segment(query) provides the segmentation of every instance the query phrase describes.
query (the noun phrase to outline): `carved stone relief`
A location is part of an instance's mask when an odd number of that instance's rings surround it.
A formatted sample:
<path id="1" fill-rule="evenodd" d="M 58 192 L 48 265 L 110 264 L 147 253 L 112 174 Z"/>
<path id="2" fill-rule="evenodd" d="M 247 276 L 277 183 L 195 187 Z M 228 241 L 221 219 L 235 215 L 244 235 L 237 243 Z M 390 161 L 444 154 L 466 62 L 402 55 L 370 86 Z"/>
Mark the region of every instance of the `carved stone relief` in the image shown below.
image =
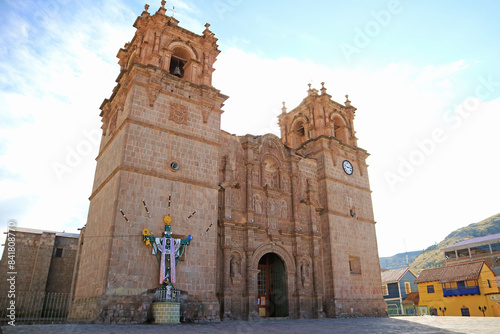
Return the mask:
<path id="1" fill-rule="evenodd" d="M 281 203 L 281 212 L 280 216 L 283 218 L 287 218 L 288 216 L 288 205 L 286 201 L 284 200 L 282 200 Z"/>
<path id="2" fill-rule="evenodd" d="M 204 105 L 202 109 L 202 115 L 203 123 L 207 123 L 210 113 L 211 112 L 213 108 L 207 105 Z"/>
<path id="3" fill-rule="evenodd" d="M 255 195 L 254 198 L 254 208 L 256 213 L 258 214 L 262 214 L 263 210 L 262 209 L 262 200 L 260 196 L 259 195 Z"/>
<path id="4" fill-rule="evenodd" d="M 272 216 L 273 215 L 276 213 L 276 205 L 274 200 L 273 199 L 269 199 L 268 204 L 269 212 Z"/>
<path id="5" fill-rule="evenodd" d="M 162 88 L 156 87 L 151 86 L 147 88 L 147 92 L 148 96 L 149 106 L 152 107 L 154 106 L 154 102 L 155 102 Z"/>
<path id="6" fill-rule="evenodd" d="M 284 175 L 283 174 L 281 182 L 281 186 L 283 191 L 289 191 L 289 180 L 288 176 Z"/>
<path id="7" fill-rule="evenodd" d="M 181 124 L 187 125 L 187 107 L 184 105 L 179 104 L 179 103 L 172 102 L 170 103 L 170 107 L 169 120 L 170 120 L 176 123 Z"/>
<path id="8" fill-rule="evenodd" d="M 240 277 L 241 275 L 241 261 L 237 255 L 232 255 L 230 261 L 230 273 L 231 277 Z"/>
<path id="9" fill-rule="evenodd" d="M 309 281 L 309 267 L 308 263 L 304 260 L 302 260 L 300 266 L 300 277 L 302 285 L 303 288 L 307 288 L 309 284 L 308 279 Z"/>
<path id="10" fill-rule="evenodd" d="M 260 185 L 259 175 L 259 171 L 258 168 L 254 168 L 252 172 L 252 183 L 255 185 Z"/>
<path id="11" fill-rule="evenodd" d="M 117 113 L 116 111 L 110 119 L 109 130 L 109 134 L 112 134 L 116 127 L 117 119 Z"/>

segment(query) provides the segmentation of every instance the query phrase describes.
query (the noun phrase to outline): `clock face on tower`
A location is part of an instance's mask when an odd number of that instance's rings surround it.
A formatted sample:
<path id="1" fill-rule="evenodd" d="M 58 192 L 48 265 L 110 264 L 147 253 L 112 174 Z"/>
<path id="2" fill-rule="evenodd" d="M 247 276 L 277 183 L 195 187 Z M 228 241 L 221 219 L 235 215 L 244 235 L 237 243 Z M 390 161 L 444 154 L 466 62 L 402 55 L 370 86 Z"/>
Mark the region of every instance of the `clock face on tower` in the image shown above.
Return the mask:
<path id="1" fill-rule="evenodd" d="M 351 163 L 347 160 L 344 160 L 342 165 L 345 173 L 349 175 L 351 175 L 353 172 L 353 167 Z"/>

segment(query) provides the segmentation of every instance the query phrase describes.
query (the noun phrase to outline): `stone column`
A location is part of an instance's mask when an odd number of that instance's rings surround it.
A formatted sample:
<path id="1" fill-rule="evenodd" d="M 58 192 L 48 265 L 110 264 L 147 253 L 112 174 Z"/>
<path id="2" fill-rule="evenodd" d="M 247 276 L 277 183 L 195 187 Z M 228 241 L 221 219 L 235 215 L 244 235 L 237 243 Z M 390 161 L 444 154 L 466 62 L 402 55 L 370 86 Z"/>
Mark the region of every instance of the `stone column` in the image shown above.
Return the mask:
<path id="1" fill-rule="evenodd" d="M 223 299 L 224 303 L 222 320 L 231 320 L 231 305 L 232 297 L 231 288 L 230 265 L 231 248 L 227 245 L 224 245 L 223 248 L 223 280 Z M 227 233 L 227 228 L 225 232 Z"/>
<path id="2" fill-rule="evenodd" d="M 253 163 L 249 162 L 246 165 L 246 202 L 247 218 L 247 222 L 251 224 L 254 220 L 254 215 L 255 209 L 253 206 L 253 169 L 254 167 Z"/>
<path id="3" fill-rule="evenodd" d="M 258 312 L 257 297 L 258 293 L 257 288 L 257 276 L 260 270 L 251 268 L 248 264 L 251 263 L 251 257 L 247 256 L 247 289 L 248 311 L 248 320 L 259 320 L 260 316 Z"/>
<path id="4" fill-rule="evenodd" d="M 320 248 L 321 236 L 313 235 L 312 242 L 313 253 L 312 260 L 313 262 L 312 273 L 315 304 L 313 306 L 313 311 L 318 318 L 324 318 L 325 314 L 323 310 L 323 300 L 322 277 L 321 255 Z"/>
<path id="5" fill-rule="evenodd" d="M 291 201 L 292 205 L 291 206 L 293 220 L 295 224 L 295 228 L 297 228 L 296 224 L 300 221 L 299 214 L 299 195 L 300 187 L 298 183 L 299 181 L 299 177 L 297 171 L 293 170 L 292 172 L 290 188 L 291 188 Z"/>

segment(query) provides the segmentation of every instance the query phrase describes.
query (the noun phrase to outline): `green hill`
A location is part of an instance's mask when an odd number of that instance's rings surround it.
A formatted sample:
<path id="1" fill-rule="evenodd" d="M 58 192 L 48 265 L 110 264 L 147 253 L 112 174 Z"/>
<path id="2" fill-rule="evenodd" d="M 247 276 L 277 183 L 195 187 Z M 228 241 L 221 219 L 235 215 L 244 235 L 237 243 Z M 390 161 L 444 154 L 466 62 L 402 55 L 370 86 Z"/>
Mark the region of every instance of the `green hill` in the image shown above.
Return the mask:
<path id="1" fill-rule="evenodd" d="M 434 268 L 442 266 L 443 255 L 442 250 L 447 247 L 464 240 L 493 234 L 500 233 L 500 213 L 484 220 L 453 231 L 441 242 L 426 249 L 410 264 L 410 268 L 417 274 L 424 269 Z"/>
<path id="2" fill-rule="evenodd" d="M 415 259 L 422 251 L 415 251 L 411 252 L 405 253 L 400 253 L 392 256 L 390 257 L 382 257 L 379 259 L 380 263 L 380 267 L 383 269 L 390 269 L 388 270 L 404 268 L 407 266 L 407 260 L 406 256 L 408 253 L 408 263 L 412 263 Z"/>

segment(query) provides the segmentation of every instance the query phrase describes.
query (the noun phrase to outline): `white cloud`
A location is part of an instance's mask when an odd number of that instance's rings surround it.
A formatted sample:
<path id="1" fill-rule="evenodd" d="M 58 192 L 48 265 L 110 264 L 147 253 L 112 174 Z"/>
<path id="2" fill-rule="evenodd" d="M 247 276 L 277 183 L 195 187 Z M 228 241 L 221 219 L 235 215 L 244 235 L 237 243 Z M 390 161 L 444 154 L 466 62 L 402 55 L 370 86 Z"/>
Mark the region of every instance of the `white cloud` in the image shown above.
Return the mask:
<path id="1" fill-rule="evenodd" d="M 288 58 L 270 59 L 228 47 L 217 59 L 213 85 L 230 97 L 224 108 L 222 129 L 239 135 L 272 133 L 279 134 L 276 117 L 280 112 L 284 100 L 289 111 L 297 106 L 307 94 L 308 83 L 318 90 L 322 81 L 334 100 L 344 103 L 346 93 L 357 109 L 355 124 L 360 147 L 367 149 L 372 155 L 368 160 L 381 255 L 388 256 L 398 242 L 405 230 L 407 250 L 413 250 L 440 240 L 452 230 L 484 218 L 484 213 L 494 214 L 498 197 L 494 191 L 499 188 L 496 168 L 500 162 L 489 145 L 499 142 L 497 132 L 499 101 L 482 102 L 453 132 L 449 124 L 443 124 L 443 115 L 457 99 L 465 100 L 457 92 L 459 74 L 470 69 L 465 61 L 422 67 L 400 62 L 375 70 L 334 68 L 312 62 Z M 16 62 L 16 66 L 8 63 L 0 64 L 0 86 L 16 87 L 1 93 L 2 117 L 0 140 L 7 145 L 0 157 L 1 204 L 13 209 L 0 214 L 0 226 L 5 226 L 8 219 L 16 218 L 21 226 L 71 231 L 85 223 L 98 147 L 84 133 L 100 127 L 98 108 L 103 99 L 109 97 L 119 70 L 115 56 L 119 48 L 133 36 L 131 25 L 136 15 L 122 4 L 107 1 L 101 9 L 81 7 L 77 19 L 63 29 L 54 22 L 46 22 L 44 40 L 34 40 L 35 28 L 29 21 L 19 17 L 11 17 L 16 28 L 10 36 L 22 36 L 18 43 L 5 43 L 11 46 L 0 55 Z M 392 192 L 383 175 L 397 166 L 399 156 L 407 156 L 417 147 L 415 141 L 425 140 L 437 126 L 446 128 L 448 139 L 435 150 L 417 170 Z M 68 156 L 88 141 L 92 148 L 62 176 L 62 183 L 54 169 L 54 163 L 67 164 Z M 194 19 L 186 23 L 182 25 L 198 33 L 203 25 Z M 24 212 L 14 217 L 8 215 L 19 212 L 19 201 L 25 201 Z M 111 12 L 117 21 L 111 23 L 104 18 Z M 176 7 L 188 10 L 189 6 L 176 3 Z"/>
<path id="2" fill-rule="evenodd" d="M 24 211 L 14 210 L 2 210 L 0 226 L 5 226 L 8 219 L 16 219 L 21 226 L 57 230 L 75 230 L 85 223 L 95 164 L 94 159 L 98 151 L 98 144 L 89 132 L 100 127 L 98 106 L 110 94 L 119 71 L 115 56 L 118 49 L 129 39 L 133 32 L 128 15 L 133 15 L 128 8 L 114 2 L 107 2 L 103 5 L 104 13 L 96 13 L 92 7 L 84 7 L 79 14 L 74 13 L 74 22 L 67 16 L 68 24 L 63 24 L 62 16 L 58 16 L 58 20 L 44 20 L 43 25 L 38 27 L 23 19 L 16 20 L 38 35 L 43 31 L 43 39 L 38 39 L 33 35 L 26 34 L 16 43 L 9 43 L 9 48 L 2 56 L 3 63 L 0 68 L 4 79 L 0 84 L 13 87 L 0 94 L 3 108 L 2 117 L 5 121 L 0 138 L 7 145 L 0 157 L 2 203 L 12 205 L 16 201 L 24 201 Z M 123 24 L 103 20 L 102 16 L 111 12 L 117 18 L 122 15 Z M 58 15 L 69 9 L 62 6 L 52 8 L 49 16 Z M 65 173 L 59 173 L 53 166 L 66 165 Z"/>
<path id="3" fill-rule="evenodd" d="M 442 239 L 453 230 L 485 218 L 485 214 L 495 214 L 495 189 L 500 188 L 487 181 L 493 171 L 474 177 L 472 156 L 480 155 L 487 167 L 498 166 L 499 160 L 491 154 L 487 141 L 499 141 L 493 124 L 498 124 L 498 102 L 482 102 L 475 112 L 456 131 L 448 130 L 449 124 L 444 123 L 443 116 L 445 110 L 452 107 L 453 101 L 460 98 L 456 93 L 457 76 L 469 67 L 463 60 L 439 66 L 418 67 L 407 63 L 395 63 L 375 71 L 363 69 L 349 70 L 330 68 L 311 62 L 305 62 L 289 58 L 267 59 L 235 49 L 229 49 L 218 57 L 214 85 L 230 97 L 224 109 L 223 120 L 223 129 L 240 135 L 248 133 L 259 134 L 270 132 L 279 134 L 276 117 L 280 110 L 282 101 L 287 101 L 288 111 L 297 106 L 306 95 L 307 83 L 313 82 L 313 87 L 319 89 L 322 80 L 335 101 L 344 103 L 344 93 L 351 93 L 349 98 L 358 109 L 355 124 L 360 147 L 367 149 L 372 154 L 368 160 L 377 226 L 380 253 L 384 256 L 392 255 L 394 249 L 403 250 L 403 238 L 409 251 L 429 246 Z M 394 171 L 399 162 L 398 157 L 406 157 L 419 146 L 415 143 L 426 141 L 436 128 L 444 128 L 447 139 L 443 144 L 436 144 L 436 148 L 423 164 L 394 191 L 388 185 L 384 176 L 387 171 Z M 477 192 L 488 199 L 479 199 Z M 483 121 L 486 126 L 476 126 Z"/>

